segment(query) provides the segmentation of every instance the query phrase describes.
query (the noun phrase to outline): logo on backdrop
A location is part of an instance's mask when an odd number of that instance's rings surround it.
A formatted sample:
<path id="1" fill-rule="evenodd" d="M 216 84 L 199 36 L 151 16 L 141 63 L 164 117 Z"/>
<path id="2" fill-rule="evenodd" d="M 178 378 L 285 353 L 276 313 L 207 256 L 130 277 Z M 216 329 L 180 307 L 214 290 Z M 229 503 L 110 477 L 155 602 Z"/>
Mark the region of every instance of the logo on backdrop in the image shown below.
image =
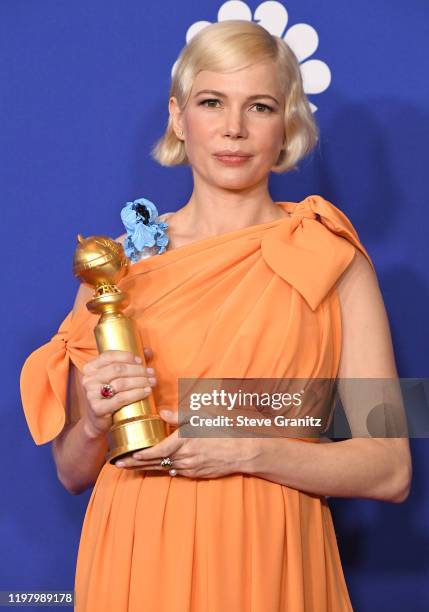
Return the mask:
<path id="1" fill-rule="evenodd" d="M 304 90 L 307 96 L 320 94 L 329 87 L 331 80 L 331 73 L 327 64 L 319 59 L 310 59 L 318 48 L 319 38 L 316 29 L 309 24 L 299 23 L 288 27 L 289 16 L 286 8 L 281 2 L 269 0 L 261 3 L 255 10 L 253 16 L 251 10 L 247 4 L 240 0 L 229 0 L 220 6 L 217 17 L 218 22 L 234 19 L 254 21 L 263 27 L 272 34 L 282 38 L 292 50 L 298 59 L 303 80 Z M 190 26 L 186 33 L 186 44 L 196 34 L 212 22 L 206 21 L 197 21 Z M 319 108 L 309 100 L 313 114 Z M 175 63 L 170 73 L 174 74 Z"/>

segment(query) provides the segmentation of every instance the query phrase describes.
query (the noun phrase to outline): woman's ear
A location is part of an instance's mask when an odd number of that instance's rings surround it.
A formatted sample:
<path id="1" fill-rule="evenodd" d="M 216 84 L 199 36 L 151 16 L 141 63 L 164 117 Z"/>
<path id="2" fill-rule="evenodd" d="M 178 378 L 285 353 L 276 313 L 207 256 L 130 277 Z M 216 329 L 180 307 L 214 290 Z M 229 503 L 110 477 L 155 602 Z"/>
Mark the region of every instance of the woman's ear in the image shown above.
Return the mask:
<path id="1" fill-rule="evenodd" d="M 179 105 L 175 96 L 172 96 L 169 101 L 169 111 L 171 119 L 173 129 L 176 135 L 179 140 L 183 137 L 183 129 L 181 124 L 182 122 L 182 114 L 180 110 Z"/>

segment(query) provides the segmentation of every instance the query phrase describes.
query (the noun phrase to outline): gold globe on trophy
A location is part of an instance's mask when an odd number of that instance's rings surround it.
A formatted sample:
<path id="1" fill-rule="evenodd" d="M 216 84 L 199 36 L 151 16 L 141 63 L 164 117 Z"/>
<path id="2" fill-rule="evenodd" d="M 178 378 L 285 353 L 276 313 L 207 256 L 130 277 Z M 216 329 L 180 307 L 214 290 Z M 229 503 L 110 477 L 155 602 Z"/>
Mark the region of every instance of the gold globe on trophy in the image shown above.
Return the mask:
<path id="1" fill-rule="evenodd" d="M 134 320 L 121 312 L 130 304 L 129 295 L 118 288 L 117 284 L 128 273 L 130 262 L 126 256 L 122 245 L 108 237 L 103 235 L 91 236 L 85 239 L 82 235 L 77 235 L 78 244 L 75 250 L 73 264 L 73 274 L 86 284 L 94 288 L 94 296 L 86 305 L 90 312 L 101 315 L 94 332 L 99 353 L 108 350 L 121 350 L 131 352 L 142 357 L 142 364 L 145 365 L 144 352 L 139 330 Z M 165 423 L 157 413 L 152 392 L 147 397 L 120 408 L 112 416 L 113 422 L 108 434 L 109 452 L 106 458 L 112 464 L 121 457 L 138 450 L 155 445 L 167 436 Z"/>

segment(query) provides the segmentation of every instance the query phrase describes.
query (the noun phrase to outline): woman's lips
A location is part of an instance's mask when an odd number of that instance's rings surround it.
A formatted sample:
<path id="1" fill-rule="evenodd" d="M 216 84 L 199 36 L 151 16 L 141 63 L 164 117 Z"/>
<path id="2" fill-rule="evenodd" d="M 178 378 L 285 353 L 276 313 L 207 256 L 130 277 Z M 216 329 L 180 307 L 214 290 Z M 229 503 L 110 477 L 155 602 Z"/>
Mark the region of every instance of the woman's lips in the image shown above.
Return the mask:
<path id="1" fill-rule="evenodd" d="M 251 156 L 244 156 L 222 155 L 214 155 L 215 158 L 225 164 L 230 165 L 238 165 L 242 164 L 251 159 Z"/>

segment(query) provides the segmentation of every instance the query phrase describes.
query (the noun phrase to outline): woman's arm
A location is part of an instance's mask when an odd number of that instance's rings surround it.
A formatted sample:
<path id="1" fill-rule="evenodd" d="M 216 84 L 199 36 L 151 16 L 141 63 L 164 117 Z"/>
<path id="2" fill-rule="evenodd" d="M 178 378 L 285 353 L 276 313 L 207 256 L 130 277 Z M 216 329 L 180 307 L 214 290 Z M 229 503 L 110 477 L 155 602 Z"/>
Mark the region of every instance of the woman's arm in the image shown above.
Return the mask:
<path id="1" fill-rule="evenodd" d="M 52 451 L 56 466 L 58 479 L 71 494 L 79 494 L 95 484 L 98 475 L 105 462 L 105 457 L 108 451 L 107 435 L 95 435 L 91 431 L 85 418 L 85 410 L 84 405 L 87 401 L 80 382 L 81 374 L 71 363 L 70 380 L 70 402 L 68 406 L 71 416 L 77 411 L 82 415 L 78 418 L 69 416 L 63 431 L 52 441 Z"/>
<path id="2" fill-rule="evenodd" d="M 61 433 L 52 441 L 52 451 L 57 470 L 58 479 L 71 494 L 79 494 L 95 484 L 98 475 L 105 462 L 105 457 L 108 451 L 107 437 L 103 435 L 95 436 L 85 418 L 88 402 L 81 381 L 82 375 L 74 365 L 70 362 L 69 379 L 69 395 L 67 405 L 67 413 L 66 424 Z M 81 285 L 78 291 L 73 309 L 73 317 L 78 308 L 92 297 L 93 291 L 85 285 Z"/>
<path id="3" fill-rule="evenodd" d="M 255 449 L 252 459 L 242 466 L 238 469 L 309 493 L 329 496 L 370 498 L 397 503 L 403 502 L 409 494 L 412 474 L 412 465 L 408 437 L 367 438 L 362 437 L 329 444 L 306 443 L 284 438 L 250 440 Z M 351 391 L 357 387 L 347 384 L 347 379 L 365 378 L 398 380 L 388 320 L 383 300 L 377 279 L 364 255 L 357 251 L 353 261 L 337 283 L 342 315 L 342 349 L 338 377 L 339 381 L 338 390 L 353 435 L 360 435 L 365 410 L 359 410 L 359 396 Z"/>

